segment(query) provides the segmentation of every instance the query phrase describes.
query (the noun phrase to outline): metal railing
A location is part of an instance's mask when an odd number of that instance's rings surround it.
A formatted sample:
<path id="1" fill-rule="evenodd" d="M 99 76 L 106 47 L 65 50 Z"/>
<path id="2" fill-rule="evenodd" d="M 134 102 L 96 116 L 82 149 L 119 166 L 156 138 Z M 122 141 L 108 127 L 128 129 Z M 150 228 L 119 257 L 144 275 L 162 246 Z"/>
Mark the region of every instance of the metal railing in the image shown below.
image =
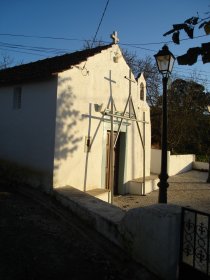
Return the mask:
<path id="1" fill-rule="evenodd" d="M 181 230 L 181 236 L 180 259 L 180 279 L 184 279 L 186 275 L 187 276 L 193 275 L 193 276 L 197 275 L 200 277 L 197 279 L 210 279 L 210 218 L 210 214 L 199 211 L 189 208 L 182 207 Z"/>

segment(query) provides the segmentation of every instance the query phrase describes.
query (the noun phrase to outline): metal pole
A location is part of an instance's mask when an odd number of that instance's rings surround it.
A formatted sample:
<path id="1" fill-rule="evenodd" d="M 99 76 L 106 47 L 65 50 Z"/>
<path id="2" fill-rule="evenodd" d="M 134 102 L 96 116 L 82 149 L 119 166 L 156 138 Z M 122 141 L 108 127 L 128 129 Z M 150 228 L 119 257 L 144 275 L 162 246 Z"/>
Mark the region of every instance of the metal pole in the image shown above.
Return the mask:
<path id="1" fill-rule="evenodd" d="M 160 181 L 159 181 L 158 185 L 159 189 L 159 195 L 158 202 L 161 203 L 167 203 L 167 189 L 169 185 L 167 181 L 168 177 L 167 170 L 167 87 L 168 77 L 163 77 L 162 81 L 163 83 L 162 112 L 162 134 L 161 145 L 162 149 L 161 154 L 161 172 L 159 176 Z"/>
<path id="2" fill-rule="evenodd" d="M 208 173 L 208 177 L 206 182 L 209 183 L 210 183 L 210 156 L 209 158 L 209 166 Z"/>
<path id="3" fill-rule="evenodd" d="M 112 91 L 111 94 L 111 136 L 110 143 L 111 141 L 110 145 L 111 146 L 110 157 L 110 185 L 111 191 L 110 189 L 111 195 L 111 205 L 113 202 L 113 196 L 114 180 L 114 169 L 113 171 L 114 165 L 114 161 L 113 163 L 114 159 L 113 155 L 114 153 L 114 141 L 113 124 L 113 120 L 114 116 L 113 118 L 114 113 L 113 111 L 114 107 L 113 100 Z"/>
<path id="4" fill-rule="evenodd" d="M 140 137 L 141 143 L 144 150 L 144 145 L 143 140 L 140 129 L 138 121 L 136 121 L 137 126 L 139 135 Z M 131 104 L 132 106 L 135 119 L 137 119 L 137 117 L 134 106 L 132 98 L 131 99 Z"/>
<path id="5" fill-rule="evenodd" d="M 115 147 L 117 142 L 121 127 L 123 120 L 123 118 L 126 118 L 124 117 L 127 107 L 128 103 L 130 99 L 130 94 L 126 103 L 126 105 L 123 112 L 123 117 L 121 116 L 117 117 L 119 118 L 120 117 L 121 118 L 117 133 L 116 139 L 115 140 L 114 147 Z M 107 115 L 109 115 L 108 113 Z"/>
<path id="6" fill-rule="evenodd" d="M 132 82 L 131 77 L 131 69 L 129 72 L 129 96 L 131 96 L 131 80 Z M 131 117 L 131 110 L 132 106 L 131 108 L 131 102 L 129 98 L 129 117 Z"/>
<path id="7" fill-rule="evenodd" d="M 131 69 L 129 72 L 129 78 L 125 76 L 123 77 L 126 78 L 128 81 L 129 79 L 129 95 L 127 100 L 126 103 L 123 113 L 123 115 L 121 117 L 120 124 L 118 128 L 117 134 L 115 139 L 114 146 L 115 148 L 118 139 L 121 127 L 123 120 L 124 117 L 125 119 L 126 108 L 127 110 L 127 106 L 129 103 L 129 118 L 126 119 L 130 119 L 130 105 L 131 101 L 130 103 L 131 93 L 131 82 L 135 83 L 136 82 L 132 80 L 131 77 Z"/>
<path id="8" fill-rule="evenodd" d="M 210 183 L 210 157 L 209 155 L 208 166 L 208 177 L 206 181 L 208 183 Z M 208 112 L 209 114 L 210 112 L 210 106 L 207 106 Z"/>
<path id="9" fill-rule="evenodd" d="M 105 113 L 105 115 L 110 116 L 112 116 L 118 118 L 132 121 L 144 123 L 148 124 L 150 123 L 143 120 L 140 120 L 133 118 L 126 117 L 119 115 L 109 113 Z"/>
<path id="10" fill-rule="evenodd" d="M 145 137 L 145 112 L 143 112 L 143 141 L 144 145 L 143 152 L 143 191 L 142 195 L 145 195 L 145 142 L 146 144 Z"/>

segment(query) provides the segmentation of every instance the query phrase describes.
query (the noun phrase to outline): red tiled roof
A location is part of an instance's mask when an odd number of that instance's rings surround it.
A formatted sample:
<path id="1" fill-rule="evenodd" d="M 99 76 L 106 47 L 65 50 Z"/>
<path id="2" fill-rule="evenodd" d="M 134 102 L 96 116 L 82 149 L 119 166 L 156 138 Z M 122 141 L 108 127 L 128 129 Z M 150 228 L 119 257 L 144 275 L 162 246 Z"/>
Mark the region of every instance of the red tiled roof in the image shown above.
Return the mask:
<path id="1" fill-rule="evenodd" d="M 75 52 L 41 60 L 34 62 L 17 66 L 10 68 L 0 70 L 0 86 L 15 84 L 23 82 L 37 80 L 41 80 L 49 78 L 53 73 L 58 73 L 64 71 L 68 69 L 72 66 L 80 63 L 87 60 L 87 58 L 99 53 L 104 50 L 108 49 L 111 45 L 110 43 L 109 45 L 101 46 L 94 48 Z"/>

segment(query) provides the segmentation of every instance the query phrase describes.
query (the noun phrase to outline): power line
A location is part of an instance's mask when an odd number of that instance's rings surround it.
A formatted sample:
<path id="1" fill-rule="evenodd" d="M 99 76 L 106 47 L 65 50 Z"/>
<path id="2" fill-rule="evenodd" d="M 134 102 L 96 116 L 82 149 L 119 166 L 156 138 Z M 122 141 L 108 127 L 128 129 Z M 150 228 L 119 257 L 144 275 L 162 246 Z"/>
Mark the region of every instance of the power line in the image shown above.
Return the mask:
<path id="1" fill-rule="evenodd" d="M 22 53 L 34 55 L 35 54 L 30 51 L 34 51 L 36 55 L 44 57 L 46 57 L 46 54 L 50 55 L 55 54 L 62 54 L 66 52 L 68 52 L 71 50 L 54 48 L 41 47 L 35 46 L 37 47 L 19 44 L 11 44 L 3 42 L 0 42 L 0 50 L 6 51 L 10 51 L 20 53 Z M 198 72 L 200 73 L 202 71 L 202 72 L 207 74 L 209 72 L 201 70 L 189 69 L 190 68 L 185 69 L 180 67 L 174 67 L 174 73 L 177 73 L 178 76 L 181 73 L 185 73 L 190 77 L 189 75 L 193 75 L 193 73 Z M 139 64 L 135 64 L 133 63 L 134 66 L 139 67 Z M 154 73 L 154 71 L 144 71 L 150 73 Z M 202 80 L 208 80 L 210 79 L 206 78 Z"/>
<path id="2" fill-rule="evenodd" d="M 46 57 L 46 53 L 48 57 L 52 55 L 52 54 L 56 54 L 56 55 L 74 51 L 76 50 L 64 49 L 60 48 L 33 46 L 29 45 L 17 44 L 13 44 L 5 42 L 0 42 L 0 50 L 21 53 Z M 24 37 L 43 39 L 63 40 L 80 41 L 86 41 L 84 40 L 73 38 L 58 37 L 44 36 L 36 36 L 20 34 L 2 33 L 0 33 L 0 36 Z M 132 47 L 149 51 L 156 52 L 156 50 L 140 47 L 140 45 L 144 46 L 151 44 L 162 44 L 167 42 L 159 42 L 153 43 L 155 42 L 151 43 L 143 43 L 139 44 L 138 42 L 136 47 L 134 44 L 128 43 L 121 43 L 121 45 Z M 109 4 L 109 0 L 108 0 L 105 7 L 101 18 L 94 37 L 93 42 L 96 42 L 96 37 L 100 27 L 108 5 Z M 195 73 L 195 69 L 184 68 L 180 68 L 183 70 L 178 72 L 187 73 L 183 71 L 184 70 L 189 71 L 193 74 L 194 71 Z M 209 73 L 209 72 L 202 70 L 197 69 L 197 72 Z M 99 41 L 105 43 L 109 43 L 111 42 Z M 203 36 L 198 36 L 201 37 L 205 37 Z"/>
<path id="3" fill-rule="evenodd" d="M 8 51 L 12 52 L 10 51 L 20 53 L 26 54 L 33 55 L 35 54 L 30 52 L 25 51 L 15 50 L 7 49 L 9 48 L 0 47 L 0 50 L 4 51 Z M 36 53 L 36 55 L 42 57 L 46 57 L 46 55 L 44 55 Z"/>
<path id="4" fill-rule="evenodd" d="M 101 25 L 103 19 L 107 8 L 110 0 L 107 0 L 104 10 L 99 23 L 95 34 L 92 42 L 91 47 L 92 48 L 94 43 L 95 43 L 96 38 Z M 83 67 L 83 70 L 85 68 L 87 61 L 86 61 Z"/>
<path id="5" fill-rule="evenodd" d="M 61 37 L 45 36 L 40 36 L 30 35 L 20 34 L 4 33 L 0 33 L 0 36 L 18 37 L 31 38 L 43 39 L 58 40 L 73 41 L 84 41 L 84 40 L 76 38 L 71 38 Z"/>
<path id="6" fill-rule="evenodd" d="M 209 71 L 208 71 L 197 69 L 193 68 L 195 69 L 190 68 L 186 68 L 180 67 L 175 66 L 174 69 L 179 69 L 177 70 L 181 69 L 181 71 L 185 70 L 184 71 L 196 72 L 194 71 L 198 72 L 202 72 L 208 74 L 209 74 Z"/>
<path id="7" fill-rule="evenodd" d="M 92 47 L 94 43 L 97 36 L 99 30 L 104 17 L 106 11 L 110 0 L 109 0 L 106 2 L 106 6 L 105 7 L 102 15 L 99 23 L 95 34 L 93 40 L 91 47 Z"/>
<path id="8" fill-rule="evenodd" d="M 0 36 L 18 37 L 31 38 L 44 39 L 57 40 L 74 41 L 78 41 L 83 42 L 87 40 L 76 38 L 59 37 L 47 36 L 40 36 L 30 35 L 20 34 L 4 33 L 0 33 Z M 127 46 L 135 48 L 141 48 L 140 46 L 158 45 L 165 44 L 173 43 L 172 39 L 168 41 L 153 42 L 145 43 L 120 43 L 120 45 L 125 46 Z M 95 34 L 94 37 L 93 41 L 96 42 L 98 42 L 95 40 L 100 27 L 107 8 L 108 4 L 110 0 L 107 1 L 107 2 L 101 18 Z M 201 36 L 196 36 L 192 39 L 197 39 L 199 38 L 209 36 L 207 35 L 199 35 Z M 185 39 L 181 39 L 180 41 L 193 40 L 190 38 L 183 38 Z M 145 48 L 142 48 L 142 49 L 156 52 L 158 50 L 153 50 Z M 101 42 L 105 43 L 109 43 L 109 42 L 101 40 Z"/>
<path id="9" fill-rule="evenodd" d="M 36 52 L 47 53 L 60 53 L 69 52 L 69 49 L 64 49 L 48 47 L 33 46 L 29 45 L 17 44 L 12 44 L 0 41 L 0 45 L 1 47 L 5 47 L 11 49 L 19 49 L 32 51 Z"/>
<path id="10" fill-rule="evenodd" d="M 202 84 L 210 85 L 210 81 L 204 78 L 203 79 L 201 78 L 196 77 L 195 80 L 198 81 L 202 82 Z M 179 73 L 174 72 L 174 74 L 178 75 L 176 76 L 181 76 L 181 78 L 192 80 L 193 78 L 189 76 L 183 75 L 184 74 L 180 75 L 179 74 Z"/>
<path id="11" fill-rule="evenodd" d="M 144 43 L 125 43 L 125 45 L 134 46 L 139 46 L 154 45 L 164 44 L 175 43 L 171 40 L 167 41 L 156 42 Z M 192 39 L 197 39 L 200 38 L 209 36 L 207 35 L 199 35 L 201 36 L 196 36 Z M 180 39 L 180 41 L 193 40 L 190 38 L 182 38 L 184 39 Z"/>

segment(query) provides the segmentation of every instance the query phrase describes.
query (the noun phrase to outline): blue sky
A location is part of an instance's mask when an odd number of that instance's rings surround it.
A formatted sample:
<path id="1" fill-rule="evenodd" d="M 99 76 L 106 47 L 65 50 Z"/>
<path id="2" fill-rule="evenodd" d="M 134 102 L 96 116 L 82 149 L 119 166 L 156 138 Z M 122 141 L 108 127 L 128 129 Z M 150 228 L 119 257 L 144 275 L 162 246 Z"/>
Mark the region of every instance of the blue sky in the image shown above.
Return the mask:
<path id="1" fill-rule="evenodd" d="M 7 54 L 13 58 L 15 64 L 34 61 L 66 52 L 70 52 L 82 49 L 85 40 L 92 39 L 95 34 L 106 4 L 108 0 L 8 0 L 0 0 L 1 7 L 0 28 L 0 54 Z M 120 39 L 120 46 L 127 49 L 142 58 L 148 55 L 153 57 L 156 52 L 161 49 L 164 43 L 171 41 L 171 35 L 164 37 L 163 34 L 172 28 L 172 24 L 181 23 L 186 19 L 198 14 L 202 18 L 206 17 L 205 13 L 210 11 L 210 0 L 158 0 L 132 0 L 128 1 L 124 0 L 110 0 L 96 39 L 106 41 L 107 43 L 111 42 L 110 34 L 116 30 Z M 206 64 L 202 64 L 201 57 L 198 62 L 192 66 L 181 66 L 175 63 L 174 73 L 185 76 L 188 76 L 195 71 L 200 73 L 200 78 L 209 80 L 207 86 L 210 89 L 210 63 Z M 179 46 L 172 43 L 168 43 L 169 48 L 175 56 L 182 55 L 191 47 L 200 46 L 202 43 L 209 42 L 210 35 L 192 39 L 182 41 Z M 203 30 L 196 28 L 194 35 L 195 37 L 205 35 Z M 186 34 L 182 32 L 180 37 L 183 39 L 188 38 Z M 134 46 L 129 46 L 129 44 L 137 44 Z"/>

